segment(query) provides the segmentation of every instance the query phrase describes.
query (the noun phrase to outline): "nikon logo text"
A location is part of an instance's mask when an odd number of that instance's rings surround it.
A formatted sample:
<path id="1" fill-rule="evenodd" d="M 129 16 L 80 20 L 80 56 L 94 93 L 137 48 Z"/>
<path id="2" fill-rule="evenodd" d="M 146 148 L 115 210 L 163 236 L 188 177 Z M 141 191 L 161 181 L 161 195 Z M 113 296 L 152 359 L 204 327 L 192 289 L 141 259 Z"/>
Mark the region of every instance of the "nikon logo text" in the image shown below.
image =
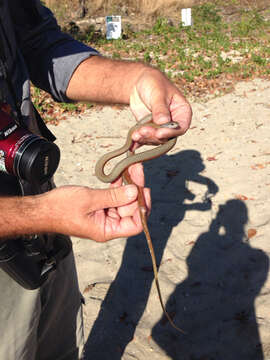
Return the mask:
<path id="1" fill-rule="evenodd" d="M 13 126 L 4 131 L 4 135 L 5 139 L 7 137 L 12 133 L 19 127 L 17 126 L 19 125 L 15 124 Z"/>

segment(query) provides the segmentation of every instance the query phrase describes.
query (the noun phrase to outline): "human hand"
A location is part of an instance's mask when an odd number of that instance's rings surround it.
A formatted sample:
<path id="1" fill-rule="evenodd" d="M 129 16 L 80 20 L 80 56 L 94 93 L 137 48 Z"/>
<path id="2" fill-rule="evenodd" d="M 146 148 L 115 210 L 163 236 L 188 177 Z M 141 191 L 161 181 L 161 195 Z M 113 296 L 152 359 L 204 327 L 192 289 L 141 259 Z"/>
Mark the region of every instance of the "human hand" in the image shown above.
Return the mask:
<path id="1" fill-rule="evenodd" d="M 41 196 L 45 196 L 50 210 L 49 220 L 50 226 L 50 231 L 84 238 L 88 238 L 100 242 L 105 242 L 112 239 L 136 235 L 142 231 L 142 227 L 137 200 L 138 190 L 135 185 L 131 185 L 123 186 L 120 178 L 108 189 L 92 189 L 88 187 L 78 186 L 64 186 L 53 190 Z M 143 186 L 144 182 L 142 167 L 140 164 L 134 164 L 129 170 L 131 177 L 135 184 Z M 148 208 L 150 209 L 150 193 L 148 189 L 144 189 L 144 194 Z"/>
<path id="2" fill-rule="evenodd" d="M 190 126 L 192 115 L 191 107 L 185 98 L 176 86 L 170 82 L 168 78 L 162 73 L 156 69 L 148 68 L 147 67 L 138 79 L 132 91 L 130 99 L 130 107 L 137 120 L 140 120 L 148 114 L 152 112 L 153 120 L 156 124 L 163 124 L 172 121 L 179 123 L 179 129 L 171 129 L 165 128 L 155 129 L 152 127 L 143 126 L 138 131 L 134 132 L 132 137 L 135 142 L 141 144 L 154 143 L 158 144 L 169 138 L 182 135 L 187 131 Z"/>

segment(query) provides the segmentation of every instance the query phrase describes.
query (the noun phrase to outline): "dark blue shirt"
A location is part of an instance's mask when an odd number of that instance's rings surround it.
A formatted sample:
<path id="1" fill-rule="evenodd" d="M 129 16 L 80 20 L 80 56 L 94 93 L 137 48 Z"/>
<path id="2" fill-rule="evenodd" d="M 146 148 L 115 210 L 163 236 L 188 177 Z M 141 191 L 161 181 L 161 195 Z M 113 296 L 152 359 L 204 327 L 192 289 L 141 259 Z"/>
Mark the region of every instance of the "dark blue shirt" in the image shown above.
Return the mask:
<path id="1" fill-rule="evenodd" d="M 61 31 L 51 11 L 42 5 L 39 0 L 0 0 L 0 44 L 1 58 L 4 57 L 7 70 L 11 79 L 12 85 L 16 94 L 16 101 L 20 106 L 24 117 L 31 116 L 30 89 L 30 80 L 37 86 L 51 94 L 56 101 L 67 102 L 70 100 L 66 97 L 66 90 L 70 79 L 74 71 L 81 62 L 92 55 L 97 55 L 97 51 L 75 40 Z M 3 78 L 0 73 L 0 88 L 5 94 L 10 93 Z M 15 99 L 8 99 L 10 103 Z M 9 98 L 10 94 L 5 96 Z"/>
<path id="2" fill-rule="evenodd" d="M 30 82 L 50 93 L 55 100 L 61 102 L 68 102 L 69 100 L 66 96 L 66 90 L 71 76 L 80 63 L 92 55 L 98 55 L 97 51 L 75 40 L 62 32 L 50 10 L 42 5 L 39 0 L 0 0 L 0 101 L 10 104 L 13 110 L 21 113 L 20 120 L 34 133 L 39 134 L 52 140 L 52 134 L 48 133 L 43 122 L 39 120 L 31 102 L 30 89 Z M 0 171 L 0 196 L 4 194 L 16 195 L 18 191 L 24 194 L 30 194 L 34 191 L 28 183 L 21 181 L 19 186 L 17 178 Z M 51 185 L 45 183 L 41 191 L 47 191 Z"/>

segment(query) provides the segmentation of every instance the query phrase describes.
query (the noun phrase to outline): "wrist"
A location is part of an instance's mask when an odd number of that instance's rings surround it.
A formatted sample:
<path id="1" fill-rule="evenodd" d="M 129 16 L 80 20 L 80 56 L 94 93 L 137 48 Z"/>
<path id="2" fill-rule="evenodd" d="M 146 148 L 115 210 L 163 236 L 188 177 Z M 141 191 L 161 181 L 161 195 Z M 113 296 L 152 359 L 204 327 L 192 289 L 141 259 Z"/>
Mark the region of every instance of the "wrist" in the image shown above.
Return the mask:
<path id="1" fill-rule="evenodd" d="M 36 233 L 51 233 L 56 232 L 55 225 L 55 214 L 54 207 L 53 196 L 51 196 L 52 191 L 48 191 L 48 192 L 38 195 L 31 197 L 29 200 L 35 208 L 36 215 L 30 221 L 30 227 L 33 226 L 34 221 L 38 222 L 34 226 L 36 229 Z"/>

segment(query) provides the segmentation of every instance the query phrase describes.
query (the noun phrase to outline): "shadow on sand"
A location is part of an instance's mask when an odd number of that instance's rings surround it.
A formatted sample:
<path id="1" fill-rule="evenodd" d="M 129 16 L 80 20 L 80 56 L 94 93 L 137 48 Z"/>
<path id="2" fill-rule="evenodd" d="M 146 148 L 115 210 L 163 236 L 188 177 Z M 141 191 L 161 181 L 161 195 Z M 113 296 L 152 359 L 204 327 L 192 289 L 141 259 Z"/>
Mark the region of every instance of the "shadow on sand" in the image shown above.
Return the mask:
<path id="1" fill-rule="evenodd" d="M 168 327 L 164 328 L 161 321 L 155 325 L 152 331 L 152 338 L 166 353 L 171 359 L 192 360 L 264 360 L 258 329 L 254 304 L 256 298 L 267 277 L 269 265 L 268 257 L 263 251 L 251 247 L 244 232 L 244 227 L 248 220 L 247 206 L 241 200 L 229 200 L 224 205 L 220 205 L 217 215 L 210 225 L 209 231 L 200 235 L 187 258 L 188 274 L 187 278 L 177 286 L 167 303 L 167 311 L 177 311 L 174 321 L 179 326 L 187 331 L 187 335 L 180 337 Z"/>
<path id="2" fill-rule="evenodd" d="M 247 209 L 241 201 L 233 200 L 220 207 L 217 217 L 212 223 L 208 232 L 200 235 L 189 255 L 187 261 L 189 272 L 187 278 L 176 287 L 167 304 L 167 312 L 176 314 L 174 320 L 177 325 L 188 332 L 187 336 L 178 333 L 161 319 L 153 328 L 152 338 L 172 359 L 209 360 L 254 359 L 263 360 L 254 310 L 254 300 L 265 280 L 268 269 L 268 258 L 262 251 L 251 248 L 244 237 L 244 226 L 247 221 Z M 85 349 L 85 359 L 106 360 L 117 360 L 121 359 L 127 345 L 134 338 L 134 333 L 146 306 L 153 280 L 153 273 L 142 270 L 151 268 L 151 260 L 144 235 L 128 238 L 124 251 L 120 268 L 101 305 L 100 311 L 88 337 Z M 170 156 L 166 155 L 145 164 L 146 183 L 151 189 L 153 204 L 152 212 L 148 223 L 154 246 L 158 265 L 161 262 L 164 250 L 173 228 L 182 221 L 187 211 L 209 211 L 211 207 L 211 196 L 218 192 L 218 186 L 210 179 L 200 174 L 205 168 L 200 155 L 196 150 L 186 150 Z M 203 202 L 184 203 L 185 199 L 194 200 L 195 195 L 186 188 L 186 181 L 192 181 L 204 185 L 206 190 Z M 221 228 L 225 231 L 224 235 L 219 234 Z"/>

